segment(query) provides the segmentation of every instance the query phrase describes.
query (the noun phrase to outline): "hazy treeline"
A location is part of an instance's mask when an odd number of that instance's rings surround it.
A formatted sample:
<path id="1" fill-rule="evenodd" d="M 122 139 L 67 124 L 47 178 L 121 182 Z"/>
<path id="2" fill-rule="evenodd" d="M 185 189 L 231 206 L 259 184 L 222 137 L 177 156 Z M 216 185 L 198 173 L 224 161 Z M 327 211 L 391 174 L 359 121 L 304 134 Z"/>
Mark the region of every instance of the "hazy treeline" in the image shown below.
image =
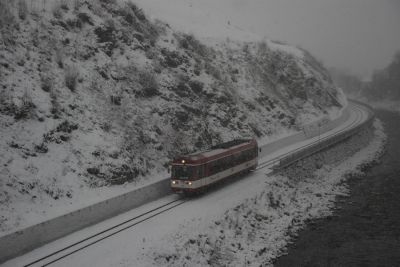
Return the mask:
<path id="1" fill-rule="evenodd" d="M 400 51 L 395 54 L 391 63 L 386 67 L 380 70 L 374 72 L 370 81 L 363 81 L 354 75 L 349 74 L 337 69 L 331 69 L 330 71 L 333 79 L 337 86 L 341 87 L 348 95 L 355 97 L 363 96 L 370 100 L 382 100 L 386 99 L 395 100 L 400 100 Z"/>

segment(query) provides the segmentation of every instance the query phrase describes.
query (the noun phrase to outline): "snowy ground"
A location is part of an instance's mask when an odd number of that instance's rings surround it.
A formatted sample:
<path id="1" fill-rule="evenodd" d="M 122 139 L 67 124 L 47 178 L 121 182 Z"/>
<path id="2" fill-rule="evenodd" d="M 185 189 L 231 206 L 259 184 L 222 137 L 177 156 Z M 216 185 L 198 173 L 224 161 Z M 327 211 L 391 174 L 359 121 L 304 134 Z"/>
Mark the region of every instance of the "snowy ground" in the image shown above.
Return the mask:
<path id="1" fill-rule="evenodd" d="M 127 1 L 40 1 L 2 1 L 0 3 L 0 14 L 9 16 L 9 20 L 2 19 L 0 50 L 0 202 L 0 236 L 5 234 L 127 191 L 166 176 L 166 166 L 173 157 L 186 151 L 197 151 L 218 143 L 236 138 L 257 136 L 270 141 L 298 130 L 307 123 L 338 113 L 345 102 L 343 94 L 334 87 L 326 70 L 305 51 L 288 45 L 259 39 L 254 43 L 241 34 L 246 32 L 226 23 L 223 17 L 218 24 L 218 11 L 209 21 L 205 15 L 216 2 L 199 6 L 193 0 L 194 8 L 183 3 L 164 1 L 152 5 L 174 18 L 179 14 L 192 16 L 195 11 L 202 13 L 193 22 L 181 17 L 179 23 L 190 33 L 199 34 L 189 29 L 191 25 L 221 38 L 203 43 L 193 36 L 181 33 L 159 21 L 148 20 L 141 7 L 157 18 L 157 14 L 148 9 L 150 2 L 140 1 L 141 6 L 127 5 Z M 232 41 L 217 34 L 229 28 Z M 75 87 L 67 87 L 67 80 L 74 81 Z M 225 4 L 216 3 L 221 11 Z"/>
<path id="2" fill-rule="evenodd" d="M 42 198 L 38 199 L 33 199 L 29 203 L 23 202 L 13 203 L 12 208 L 6 209 L 6 204 L 3 205 L 3 210 L 2 215 L 8 218 L 9 221 L 15 221 L 15 227 L 1 233 L 1 235 L 5 235 L 16 230 L 45 221 L 96 203 L 100 201 L 120 195 L 133 190 L 138 187 L 143 186 L 168 177 L 167 171 L 156 173 L 151 180 L 143 180 L 139 183 L 127 183 L 120 186 L 104 187 L 93 189 L 84 187 L 77 184 L 75 189 L 80 191 L 79 197 L 75 197 L 74 199 L 62 198 L 56 202 L 52 201 L 44 201 Z M 357 120 L 357 114 L 353 111 L 345 123 L 333 131 L 321 134 L 320 137 L 316 137 L 297 144 L 283 144 L 283 147 L 273 153 L 263 150 L 261 154 L 266 156 L 260 162 L 269 160 L 282 154 L 313 141 L 315 141 L 319 138 L 323 138 L 336 131 L 339 131 Z M 283 131 L 278 135 L 262 138 L 258 141 L 260 147 L 294 133 L 293 131 Z M 335 113 L 331 112 L 332 119 L 341 115 L 341 111 Z"/>
<path id="3" fill-rule="evenodd" d="M 375 121 L 373 138 L 368 145 L 351 156 L 338 164 L 326 165 L 312 173 L 299 178 L 301 165 L 296 166 L 292 176 L 275 175 L 264 172 L 259 173 L 264 179 L 265 186 L 259 191 L 250 192 L 235 208 L 226 209 L 222 208 L 217 218 L 204 225 L 192 223 L 190 228 L 186 226 L 170 236 L 163 245 L 156 245 L 147 255 L 155 261 L 158 266 L 202 266 L 206 265 L 217 266 L 225 265 L 230 266 L 260 266 L 261 264 L 270 265 L 274 258 L 284 253 L 287 244 L 308 219 L 323 217 L 331 214 L 336 196 L 348 193 L 345 180 L 350 175 L 361 175 L 360 167 L 375 161 L 383 151 L 386 138 L 380 121 Z M 335 151 L 336 154 L 345 155 L 354 145 L 356 150 L 364 145 L 353 138 L 352 142 L 340 145 L 341 152 Z M 166 249 L 167 244 L 175 244 L 171 246 Z M 365 139 L 361 141 L 370 141 Z"/>
<path id="4" fill-rule="evenodd" d="M 294 179 L 289 175 L 276 175 L 265 169 L 258 170 L 245 178 L 185 203 L 179 207 L 125 231 L 76 254 L 72 255 L 57 263 L 56 266 L 199 266 L 207 265 L 257 266 L 261 263 L 271 263 L 272 259 L 283 253 L 285 247 L 297 230 L 304 224 L 305 220 L 328 215 L 334 204 L 335 196 L 348 193 L 344 181 L 347 174 L 359 172 L 360 166 L 376 159 L 383 149 L 385 138 L 381 124 L 377 120 L 374 124 L 374 132 L 363 138 L 354 138 L 351 143 L 343 144 L 340 151 L 336 151 L 337 157 L 350 156 L 346 153 L 352 145 L 355 149 L 363 148 L 344 161 L 325 165 L 308 178 Z M 21 265 L 88 235 L 132 217 L 161 204 L 176 198 L 176 195 L 167 197 L 73 234 L 6 263 L 5 266 Z M 365 141 L 370 142 L 366 147 Z"/>

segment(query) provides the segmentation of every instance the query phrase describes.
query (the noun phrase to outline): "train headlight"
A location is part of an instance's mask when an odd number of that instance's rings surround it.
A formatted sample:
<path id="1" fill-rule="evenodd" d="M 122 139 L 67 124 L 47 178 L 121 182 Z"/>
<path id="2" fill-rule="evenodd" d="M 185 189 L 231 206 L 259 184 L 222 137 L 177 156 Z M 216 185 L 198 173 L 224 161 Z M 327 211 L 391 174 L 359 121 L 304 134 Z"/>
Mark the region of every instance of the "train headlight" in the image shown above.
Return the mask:
<path id="1" fill-rule="evenodd" d="M 188 184 L 189 186 L 192 185 L 192 182 L 189 181 Z"/>
<path id="2" fill-rule="evenodd" d="M 172 183 L 174 186 L 176 183 L 176 181 L 173 180 Z"/>

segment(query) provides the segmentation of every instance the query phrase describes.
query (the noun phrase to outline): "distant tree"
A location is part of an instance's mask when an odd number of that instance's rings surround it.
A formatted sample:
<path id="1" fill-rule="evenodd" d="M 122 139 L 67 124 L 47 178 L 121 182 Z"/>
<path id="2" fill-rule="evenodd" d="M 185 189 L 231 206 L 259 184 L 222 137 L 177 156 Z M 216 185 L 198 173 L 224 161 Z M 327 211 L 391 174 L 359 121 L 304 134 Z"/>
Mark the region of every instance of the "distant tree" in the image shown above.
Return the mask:
<path id="1" fill-rule="evenodd" d="M 350 73 L 340 69 L 334 68 L 330 68 L 329 71 L 333 80 L 336 85 L 337 86 L 341 88 L 347 95 L 354 96 L 359 96 L 365 88 L 366 84 L 358 77 Z"/>
<path id="2" fill-rule="evenodd" d="M 381 70 L 375 71 L 370 82 L 366 91 L 366 94 L 369 99 L 378 100 L 383 99 L 400 100 L 400 51 L 396 52 L 392 61 L 387 67 Z"/>

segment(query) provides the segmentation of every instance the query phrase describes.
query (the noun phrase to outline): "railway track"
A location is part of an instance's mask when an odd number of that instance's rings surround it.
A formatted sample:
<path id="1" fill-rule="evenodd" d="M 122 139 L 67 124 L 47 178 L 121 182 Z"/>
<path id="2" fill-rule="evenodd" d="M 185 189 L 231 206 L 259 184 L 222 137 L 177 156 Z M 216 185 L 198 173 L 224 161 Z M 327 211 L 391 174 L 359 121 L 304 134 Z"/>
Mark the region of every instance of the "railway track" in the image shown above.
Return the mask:
<path id="1" fill-rule="evenodd" d="M 334 137 L 351 129 L 358 125 L 359 123 L 363 121 L 363 110 L 360 106 L 356 106 L 355 111 L 357 118 L 350 123 L 350 124 L 343 128 L 315 141 L 302 146 L 290 151 L 283 154 L 279 156 L 264 162 L 260 163 L 259 164 L 256 170 L 262 169 L 268 167 L 273 166 L 280 162 L 280 160 L 291 154 L 298 152 L 311 147 L 317 144 L 324 142 L 324 141 Z"/>
<path id="2" fill-rule="evenodd" d="M 69 256 L 115 235 L 136 225 L 144 222 L 152 218 L 175 208 L 189 201 L 187 198 L 181 197 L 179 198 L 168 202 L 134 217 L 127 219 L 120 223 L 114 225 L 78 241 L 72 243 L 47 255 L 40 257 L 35 260 L 23 265 L 24 267 L 39 266 L 49 266 Z M 327 136 L 283 154 L 277 157 L 259 164 L 257 170 L 268 167 L 275 164 L 288 155 L 307 148 L 345 132 L 359 124 L 363 119 L 363 111 L 361 107 L 357 105 L 355 109 L 356 117 L 349 125 Z"/>
<path id="3" fill-rule="evenodd" d="M 41 257 L 31 262 L 24 265 L 24 267 L 39 266 L 48 266 L 61 260 L 69 256 L 106 239 L 123 231 L 133 227 L 138 224 L 146 221 L 156 216 L 166 212 L 183 204 L 189 200 L 185 198 L 180 198 L 164 204 L 156 208 L 152 209 L 137 216 L 133 217 L 111 227 L 105 229 L 95 234 L 89 236 L 79 241 L 73 243 L 67 246 L 53 252 L 47 255 Z"/>

